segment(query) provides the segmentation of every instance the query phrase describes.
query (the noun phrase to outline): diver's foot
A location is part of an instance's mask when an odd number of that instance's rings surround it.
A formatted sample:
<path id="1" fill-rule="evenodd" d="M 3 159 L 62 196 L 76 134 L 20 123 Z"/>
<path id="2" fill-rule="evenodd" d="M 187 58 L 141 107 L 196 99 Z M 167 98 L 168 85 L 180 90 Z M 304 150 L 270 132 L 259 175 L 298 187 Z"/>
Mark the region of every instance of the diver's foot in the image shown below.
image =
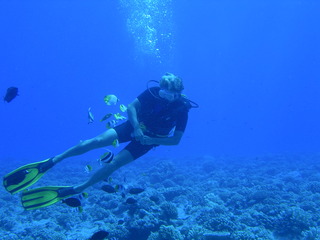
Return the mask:
<path id="1" fill-rule="evenodd" d="M 78 185 L 74 187 L 74 189 L 77 193 L 81 193 L 89 186 L 84 186 L 83 184 L 79 185 Z"/>
<path id="2" fill-rule="evenodd" d="M 78 192 L 72 187 L 65 187 L 67 188 L 63 188 L 59 190 L 58 191 L 58 196 L 61 198 L 73 195 L 79 194 L 79 192 Z"/>
<path id="3" fill-rule="evenodd" d="M 41 173 L 45 172 L 54 166 L 56 164 L 53 162 L 53 158 L 48 159 L 50 160 L 44 162 L 40 164 L 39 165 L 39 172 Z"/>

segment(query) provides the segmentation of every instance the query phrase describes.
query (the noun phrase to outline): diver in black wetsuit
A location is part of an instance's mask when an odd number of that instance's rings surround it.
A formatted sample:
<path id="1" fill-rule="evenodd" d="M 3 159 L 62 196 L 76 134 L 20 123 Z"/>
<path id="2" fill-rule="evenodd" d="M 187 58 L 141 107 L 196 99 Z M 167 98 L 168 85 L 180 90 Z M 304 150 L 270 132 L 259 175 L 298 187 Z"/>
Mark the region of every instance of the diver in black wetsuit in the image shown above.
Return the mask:
<path id="1" fill-rule="evenodd" d="M 86 140 L 58 155 L 54 157 L 41 162 L 33 163 L 23 166 L 8 174 L 4 178 L 3 182 L 6 190 L 13 194 L 27 188 L 39 180 L 43 174 L 56 164 L 66 158 L 82 154 L 94 149 L 109 146 L 117 139 L 120 143 L 129 142 L 129 144 L 114 157 L 110 159 L 85 182 L 76 186 L 70 187 L 45 187 L 24 191 L 22 195 L 22 204 L 24 208 L 30 210 L 48 206 L 62 199 L 75 194 L 83 192 L 86 188 L 109 177 L 114 171 L 147 153 L 151 149 L 160 145 L 176 145 L 180 142 L 187 124 L 188 118 L 188 112 L 191 107 L 198 107 L 195 103 L 189 100 L 182 95 L 184 87 L 181 79 L 172 73 L 166 73 L 159 82 L 159 87 L 153 87 L 146 90 L 141 94 L 129 105 L 127 110 L 128 116 L 128 120 L 120 125 L 110 129 L 99 135 L 91 139 Z"/>
<path id="2" fill-rule="evenodd" d="M 184 87 L 180 78 L 171 73 L 167 73 L 162 78 L 158 87 L 149 88 L 137 97 L 128 107 L 127 111 L 129 120 L 120 125 L 108 130 L 102 134 L 92 139 L 87 140 L 59 155 L 53 159 L 54 163 L 60 162 L 64 158 L 80 154 L 96 148 L 103 147 L 111 145 L 114 140 L 118 139 L 119 143 L 130 142 L 123 150 L 118 153 L 110 163 L 105 165 L 94 174 L 89 180 L 84 183 L 74 187 L 75 192 L 81 192 L 86 188 L 104 179 L 110 175 L 117 169 L 140 157 L 156 146 L 163 145 L 177 145 L 182 137 L 187 124 L 188 116 L 188 112 L 191 107 L 190 102 L 185 98 L 181 94 Z"/>

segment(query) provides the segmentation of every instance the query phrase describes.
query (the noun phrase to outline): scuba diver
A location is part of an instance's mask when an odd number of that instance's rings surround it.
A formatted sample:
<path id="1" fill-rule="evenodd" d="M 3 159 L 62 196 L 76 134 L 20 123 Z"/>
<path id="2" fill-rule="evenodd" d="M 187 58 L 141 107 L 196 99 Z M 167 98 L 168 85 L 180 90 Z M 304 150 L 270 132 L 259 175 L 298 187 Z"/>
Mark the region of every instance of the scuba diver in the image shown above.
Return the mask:
<path id="1" fill-rule="evenodd" d="M 23 207 L 28 210 L 42 208 L 53 204 L 65 198 L 81 193 L 87 188 L 107 178 L 116 170 L 147 153 L 151 149 L 160 145 L 175 145 L 179 144 L 185 130 L 187 123 L 189 110 L 193 107 L 198 107 L 198 105 L 185 97 L 182 93 L 184 87 L 181 78 L 171 73 L 166 73 L 159 82 L 159 86 L 153 87 L 149 87 L 128 105 L 127 111 L 128 117 L 127 121 L 119 125 L 109 129 L 96 137 L 83 141 L 60 154 L 46 160 L 25 165 L 11 172 L 4 177 L 3 182 L 5 189 L 12 194 L 19 192 L 23 190 L 21 199 Z M 56 186 L 42 187 L 29 190 L 25 190 L 40 179 L 46 172 L 58 163 L 67 158 L 83 154 L 91 150 L 112 145 L 116 139 L 119 143 L 130 142 L 116 156 L 112 152 L 104 159 L 106 163 L 92 175 L 88 180 L 81 184 L 74 186 Z"/>

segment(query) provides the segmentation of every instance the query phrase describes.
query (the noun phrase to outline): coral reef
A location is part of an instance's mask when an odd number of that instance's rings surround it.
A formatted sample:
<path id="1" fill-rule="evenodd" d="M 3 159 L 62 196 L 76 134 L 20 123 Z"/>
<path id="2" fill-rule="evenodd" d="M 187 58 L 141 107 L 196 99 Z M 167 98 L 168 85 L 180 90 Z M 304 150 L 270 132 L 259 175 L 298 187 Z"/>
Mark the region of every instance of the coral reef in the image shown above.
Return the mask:
<path id="1" fill-rule="evenodd" d="M 152 233 L 148 238 L 148 240 L 183 240 L 183 237 L 177 229 L 175 229 L 175 227 L 171 225 L 170 226 L 166 226 L 162 225 L 157 233 Z"/>
<path id="2" fill-rule="evenodd" d="M 173 204 L 169 202 L 165 202 L 161 204 L 160 207 L 162 209 L 162 213 L 161 215 L 162 219 L 166 220 L 175 219 L 178 217 L 178 213 L 177 209 L 174 204 Z"/>
<path id="3" fill-rule="evenodd" d="M 83 213 L 58 202 L 50 207 L 32 211 L 22 211 L 17 195 L 11 196 L 0 188 L 0 233 L 1 239 L 15 240 L 26 239 L 87 239 L 99 230 L 108 230 L 110 239 L 125 240 L 254 240 L 320 240 L 320 195 L 319 174 L 315 169 L 317 158 L 313 156 L 265 156 L 258 158 L 230 159 L 223 157 L 213 157 L 206 156 L 193 159 L 175 159 L 171 161 L 148 159 L 133 164 L 116 172 L 111 184 L 124 186 L 119 191 L 111 194 L 100 190 L 102 183 L 88 189 L 89 197 L 83 201 Z M 72 179 L 79 183 L 83 177 L 83 168 L 72 165 L 73 170 L 68 177 L 55 170 L 49 172 L 41 184 L 54 185 L 57 176 L 63 181 L 68 182 Z M 132 195 L 129 191 L 133 186 L 145 189 L 142 193 Z M 127 203 L 126 199 L 133 197 L 137 202 Z M 137 172 L 143 173 L 137 177 Z"/>

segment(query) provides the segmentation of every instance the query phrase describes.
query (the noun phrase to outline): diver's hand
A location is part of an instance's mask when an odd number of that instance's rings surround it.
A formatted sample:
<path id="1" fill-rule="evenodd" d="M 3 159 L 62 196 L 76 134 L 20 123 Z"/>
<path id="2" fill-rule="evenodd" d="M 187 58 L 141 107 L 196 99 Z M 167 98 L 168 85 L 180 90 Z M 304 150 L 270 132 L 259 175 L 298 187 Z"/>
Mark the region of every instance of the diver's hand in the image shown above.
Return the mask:
<path id="1" fill-rule="evenodd" d="M 148 136 L 146 136 L 144 135 L 142 139 L 140 141 L 142 145 L 151 145 L 155 144 L 154 141 L 154 139 Z"/>
<path id="2" fill-rule="evenodd" d="M 141 140 L 144 136 L 143 132 L 141 128 L 136 128 L 135 130 L 134 128 L 133 136 L 137 141 L 141 141 Z"/>

